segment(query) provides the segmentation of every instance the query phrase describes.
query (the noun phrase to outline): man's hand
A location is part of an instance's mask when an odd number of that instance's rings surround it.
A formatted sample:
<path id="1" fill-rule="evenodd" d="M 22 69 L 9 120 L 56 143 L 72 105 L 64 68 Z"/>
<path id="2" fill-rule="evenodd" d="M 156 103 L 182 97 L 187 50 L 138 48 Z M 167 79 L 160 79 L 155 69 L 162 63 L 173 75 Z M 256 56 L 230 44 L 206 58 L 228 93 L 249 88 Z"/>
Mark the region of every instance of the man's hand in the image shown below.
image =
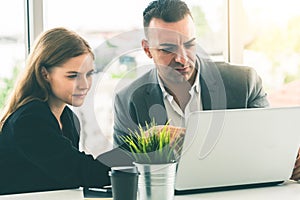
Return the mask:
<path id="1" fill-rule="evenodd" d="M 299 150 L 298 155 L 297 157 L 294 168 L 291 178 L 291 179 L 296 181 L 300 180 L 300 147 Z"/>
<path id="2" fill-rule="evenodd" d="M 187 129 L 180 127 L 178 127 L 169 125 L 166 127 L 168 132 L 169 130 L 170 132 L 170 144 L 172 145 L 177 141 L 178 141 L 179 138 L 183 138 L 185 134 L 185 130 Z M 153 127 L 147 131 L 148 133 L 154 130 L 158 132 L 158 133 L 166 126 L 164 125 L 158 125 Z"/>
<path id="3" fill-rule="evenodd" d="M 157 125 L 159 126 L 155 126 L 148 130 L 146 135 L 148 134 L 154 130 L 160 133 L 163 128 L 166 127 L 168 132 L 169 130 L 170 132 L 170 147 L 172 147 L 174 148 L 174 152 L 175 156 L 177 159 L 180 157 L 182 149 L 184 138 L 186 130 L 185 128 L 168 125 L 169 126 L 161 125 Z"/>

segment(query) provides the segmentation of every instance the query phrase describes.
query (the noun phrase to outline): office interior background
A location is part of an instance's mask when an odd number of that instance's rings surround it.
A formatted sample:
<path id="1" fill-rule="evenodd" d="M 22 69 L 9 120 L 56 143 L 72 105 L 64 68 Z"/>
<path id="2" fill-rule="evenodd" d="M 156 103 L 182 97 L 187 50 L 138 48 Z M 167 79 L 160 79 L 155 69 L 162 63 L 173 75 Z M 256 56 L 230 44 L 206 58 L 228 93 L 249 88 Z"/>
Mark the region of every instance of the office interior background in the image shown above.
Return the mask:
<path id="1" fill-rule="evenodd" d="M 140 31 L 142 31 L 142 11 L 151 0 L 111 0 L 107 1 L 101 0 L 14 0 L 6 1 L 2 0 L 0 8 L 0 52 L 1 58 L 0 81 L 0 113 L 11 90 L 18 76 L 22 71 L 25 65 L 25 61 L 34 40 L 41 32 L 50 28 L 61 26 L 69 28 L 84 36 L 91 45 L 96 54 L 95 66 L 98 72 L 93 85 L 95 92 L 91 95 L 93 100 L 86 103 L 81 110 L 76 110 L 82 125 L 81 149 L 95 156 L 112 148 L 113 114 L 113 97 L 116 90 L 138 77 L 151 62 L 144 54 L 140 46 Z M 210 55 L 213 60 L 229 62 L 254 67 L 261 77 L 270 102 L 271 107 L 296 106 L 300 105 L 300 2 L 295 0 L 185 0 L 192 11 L 197 30 L 197 43 Z M 95 119 L 91 121 L 85 109 L 89 106 L 93 108 Z M 133 45 L 124 50 L 121 46 L 129 42 L 134 40 Z"/>

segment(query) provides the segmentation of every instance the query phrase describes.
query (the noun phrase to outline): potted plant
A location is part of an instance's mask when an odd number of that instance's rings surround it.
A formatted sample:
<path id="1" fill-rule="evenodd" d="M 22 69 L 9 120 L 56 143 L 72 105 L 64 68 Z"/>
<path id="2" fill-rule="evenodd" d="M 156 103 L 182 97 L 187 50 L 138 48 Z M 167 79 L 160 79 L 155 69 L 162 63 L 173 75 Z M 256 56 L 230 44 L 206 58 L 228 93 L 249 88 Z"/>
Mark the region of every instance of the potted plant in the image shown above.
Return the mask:
<path id="1" fill-rule="evenodd" d="M 176 170 L 177 163 L 175 150 L 180 152 L 183 139 L 182 135 L 186 129 L 171 126 L 167 123 L 161 126 L 157 126 L 153 120 L 150 124 L 146 124 L 145 129 L 140 126 L 138 130 L 132 131 L 130 129 L 130 134 L 122 137 L 123 140 L 135 161 L 134 163 L 139 171 L 139 183 L 138 188 L 140 200 L 150 200 L 163 199 L 165 200 L 174 199 L 174 190 Z"/>

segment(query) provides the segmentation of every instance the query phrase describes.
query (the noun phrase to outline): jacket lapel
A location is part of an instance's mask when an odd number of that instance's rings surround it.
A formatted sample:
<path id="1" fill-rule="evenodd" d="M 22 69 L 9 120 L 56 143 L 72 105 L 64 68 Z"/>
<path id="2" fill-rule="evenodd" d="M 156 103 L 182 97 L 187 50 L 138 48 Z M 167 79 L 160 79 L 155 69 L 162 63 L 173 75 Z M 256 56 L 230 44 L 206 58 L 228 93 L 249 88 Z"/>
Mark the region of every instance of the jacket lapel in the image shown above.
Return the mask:
<path id="1" fill-rule="evenodd" d="M 198 57 L 198 60 L 200 64 L 200 79 L 201 95 L 203 107 L 204 110 L 210 110 L 221 109 L 226 108 L 226 96 L 224 84 L 219 71 L 216 63 L 209 60 L 199 59 Z"/>
<path id="2" fill-rule="evenodd" d="M 150 122 L 154 119 L 157 124 L 166 124 L 168 120 L 166 111 L 165 106 L 163 101 L 163 97 L 157 78 L 157 73 L 156 69 L 152 69 L 149 75 L 148 85 L 145 88 L 145 92 L 143 97 L 144 99 L 146 112 L 144 112 L 142 117 L 145 121 Z"/>
<path id="3" fill-rule="evenodd" d="M 226 98 L 225 87 L 216 63 L 210 60 L 200 59 L 198 57 L 198 63 L 200 63 L 200 71 L 199 76 L 201 91 L 201 97 L 203 106 L 203 110 L 211 110 L 222 109 L 226 108 L 227 101 Z M 149 74 L 147 82 L 149 83 L 145 88 L 143 93 L 144 105 L 145 107 L 139 108 L 145 112 L 138 112 L 142 115 L 139 116 L 141 125 L 142 123 L 143 125 L 145 121 L 150 122 L 154 119 L 157 124 L 164 124 L 168 121 L 167 114 L 163 100 L 163 96 L 158 83 L 157 76 L 157 70 L 153 69 Z"/>

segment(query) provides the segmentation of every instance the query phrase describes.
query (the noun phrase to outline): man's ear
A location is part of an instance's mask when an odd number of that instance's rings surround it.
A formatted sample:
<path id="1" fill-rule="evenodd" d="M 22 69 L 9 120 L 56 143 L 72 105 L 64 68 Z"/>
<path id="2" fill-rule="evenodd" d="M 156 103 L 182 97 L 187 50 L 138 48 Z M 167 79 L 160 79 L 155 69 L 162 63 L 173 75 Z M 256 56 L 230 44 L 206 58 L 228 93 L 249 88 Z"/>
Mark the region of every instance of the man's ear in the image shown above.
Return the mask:
<path id="1" fill-rule="evenodd" d="M 46 81 L 48 81 L 49 73 L 45 67 L 42 67 L 41 69 L 41 73 L 43 77 Z"/>
<path id="2" fill-rule="evenodd" d="M 142 42 L 142 46 L 144 51 L 149 58 L 152 58 L 152 53 L 151 55 L 149 44 L 147 40 L 145 39 L 143 39 Z"/>

